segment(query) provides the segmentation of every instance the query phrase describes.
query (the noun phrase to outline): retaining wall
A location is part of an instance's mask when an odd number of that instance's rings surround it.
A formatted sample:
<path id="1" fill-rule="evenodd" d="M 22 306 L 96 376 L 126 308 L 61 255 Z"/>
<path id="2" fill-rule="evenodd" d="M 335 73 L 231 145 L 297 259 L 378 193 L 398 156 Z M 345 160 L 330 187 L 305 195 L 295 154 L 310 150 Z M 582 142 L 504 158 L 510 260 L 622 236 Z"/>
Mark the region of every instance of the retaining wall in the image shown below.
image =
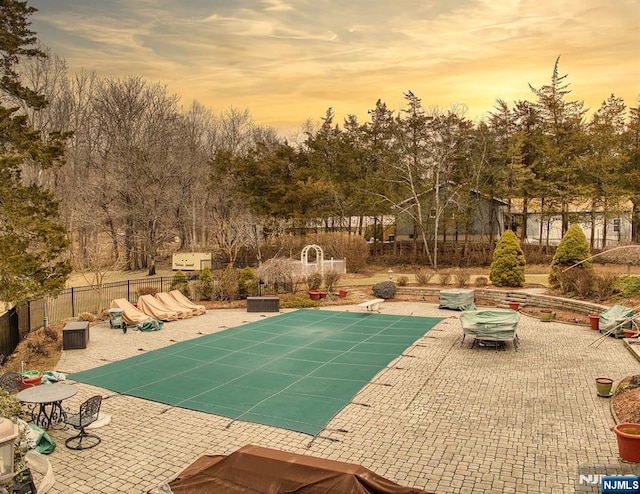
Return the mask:
<path id="1" fill-rule="evenodd" d="M 521 290 L 497 290 L 481 288 L 474 289 L 476 298 L 479 298 L 493 302 L 498 306 L 507 306 L 510 301 L 518 302 L 523 306 L 533 306 L 543 308 L 572 311 L 581 314 L 597 314 L 609 307 L 607 306 L 594 303 L 540 294 L 529 293 Z M 415 287 L 397 287 L 397 295 L 427 295 L 438 296 L 441 288 Z"/>

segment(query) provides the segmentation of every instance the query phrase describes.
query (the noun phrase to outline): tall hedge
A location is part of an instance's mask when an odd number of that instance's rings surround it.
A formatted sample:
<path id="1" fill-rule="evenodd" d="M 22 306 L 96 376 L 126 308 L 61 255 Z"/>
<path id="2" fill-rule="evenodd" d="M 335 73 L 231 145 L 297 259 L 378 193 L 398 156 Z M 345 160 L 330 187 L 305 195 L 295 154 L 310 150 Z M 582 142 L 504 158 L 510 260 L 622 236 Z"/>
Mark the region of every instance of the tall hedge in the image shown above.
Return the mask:
<path id="1" fill-rule="evenodd" d="M 573 224 L 567 231 L 561 240 L 552 259 L 551 268 L 549 279 L 551 286 L 556 287 L 560 284 L 557 275 L 558 270 L 579 264 L 575 268 L 582 269 L 592 269 L 591 254 L 588 241 L 581 227 L 577 224 Z"/>
<path id="2" fill-rule="evenodd" d="M 519 287 L 524 285 L 525 279 L 525 270 L 526 260 L 522 249 L 518 239 L 512 230 L 506 230 L 502 235 L 497 243 L 493 253 L 492 261 L 490 271 L 490 280 L 496 286 Z"/>

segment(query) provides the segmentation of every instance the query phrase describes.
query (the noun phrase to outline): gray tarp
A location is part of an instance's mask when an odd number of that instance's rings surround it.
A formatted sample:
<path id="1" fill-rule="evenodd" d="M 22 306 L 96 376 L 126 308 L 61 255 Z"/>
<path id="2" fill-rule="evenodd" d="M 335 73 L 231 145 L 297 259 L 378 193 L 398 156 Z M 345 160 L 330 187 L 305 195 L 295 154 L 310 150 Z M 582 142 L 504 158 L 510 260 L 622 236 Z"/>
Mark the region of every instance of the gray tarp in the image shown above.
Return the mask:
<path id="1" fill-rule="evenodd" d="M 460 317 L 464 334 L 472 335 L 479 339 L 484 339 L 498 341 L 505 341 L 514 340 L 516 336 L 516 329 L 520 316 L 517 311 L 502 309 L 493 309 L 491 310 L 465 311 Z"/>
<path id="2" fill-rule="evenodd" d="M 612 331 L 617 335 L 621 335 L 624 329 L 631 329 L 631 322 L 634 316 L 634 310 L 629 308 L 617 305 L 615 305 L 600 313 L 599 325 L 599 329 L 602 334 Z"/>
<path id="3" fill-rule="evenodd" d="M 458 310 L 471 310 L 475 309 L 475 294 L 474 290 L 468 289 L 445 289 L 439 291 L 439 308 L 442 308 Z"/>

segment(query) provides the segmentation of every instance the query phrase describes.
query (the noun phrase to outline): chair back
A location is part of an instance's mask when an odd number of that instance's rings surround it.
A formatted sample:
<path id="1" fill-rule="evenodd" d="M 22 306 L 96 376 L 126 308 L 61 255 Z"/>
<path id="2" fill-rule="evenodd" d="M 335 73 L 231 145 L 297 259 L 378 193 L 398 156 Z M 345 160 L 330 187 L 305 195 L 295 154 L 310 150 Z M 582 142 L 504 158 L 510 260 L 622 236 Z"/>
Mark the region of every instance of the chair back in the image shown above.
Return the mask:
<path id="1" fill-rule="evenodd" d="M 101 407 L 102 395 L 95 395 L 84 402 L 80 405 L 79 416 L 79 426 L 84 427 L 94 422 L 98 419 L 100 407 Z"/>
<path id="2" fill-rule="evenodd" d="M 0 376 L 0 388 L 3 389 L 9 393 L 19 392 L 22 388 L 22 376 L 18 373 L 9 371 Z"/>

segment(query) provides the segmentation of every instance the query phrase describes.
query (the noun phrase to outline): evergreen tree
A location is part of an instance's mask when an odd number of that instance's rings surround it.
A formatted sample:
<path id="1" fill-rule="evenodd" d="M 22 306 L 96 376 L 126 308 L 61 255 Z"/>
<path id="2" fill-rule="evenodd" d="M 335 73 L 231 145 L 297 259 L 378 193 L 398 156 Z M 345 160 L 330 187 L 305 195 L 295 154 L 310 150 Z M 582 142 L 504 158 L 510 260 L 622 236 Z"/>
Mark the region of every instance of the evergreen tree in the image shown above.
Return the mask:
<path id="1" fill-rule="evenodd" d="M 558 278 L 558 271 L 564 267 L 568 268 L 573 266 L 577 269 L 592 269 L 591 255 L 589 244 L 581 227 L 577 224 L 573 224 L 566 232 L 557 248 L 551 263 L 551 271 L 549 277 L 549 281 L 552 286 L 557 287 L 560 281 Z"/>
<path id="2" fill-rule="evenodd" d="M 22 179 L 21 170 L 24 165 L 45 169 L 59 164 L 64 150 L 63 138 L 60 134 L 52 133 L 44 138 L 31 126 L 26 116 L 15 107 L 0 106 L 0 301 L 15 302 L 30 297 L 55 292 L 63 288 L 71 267 L 62 257 L 68 246 L 68 240 L 64 226 L 58 222 L 58 204 L 52 193 L 34 184 L 27 183 Z M 45 53 L 33 46 L 37 38 L 29 28 L 28 18 L 36 9 L 27 6 L 26 2 L 7 0 L 0 2 L 0 101 L 20 99 L 28 108 L 41 109 L 48 104 L 43 97 L 21 83 L 16 67 L 22 60 L 32 57 L 44 57 Z"/>
<path id="3" fill-rule="evenodd" d="M 525 279 L 525 270 L 526 260 L 520 244 L 515 234 L 512 230 L 506 230 L 499 239 L 494 250 L 490 271 L 490 279 L 493 284 L 497 286 L 519 287 L 524 285 Z"/>

